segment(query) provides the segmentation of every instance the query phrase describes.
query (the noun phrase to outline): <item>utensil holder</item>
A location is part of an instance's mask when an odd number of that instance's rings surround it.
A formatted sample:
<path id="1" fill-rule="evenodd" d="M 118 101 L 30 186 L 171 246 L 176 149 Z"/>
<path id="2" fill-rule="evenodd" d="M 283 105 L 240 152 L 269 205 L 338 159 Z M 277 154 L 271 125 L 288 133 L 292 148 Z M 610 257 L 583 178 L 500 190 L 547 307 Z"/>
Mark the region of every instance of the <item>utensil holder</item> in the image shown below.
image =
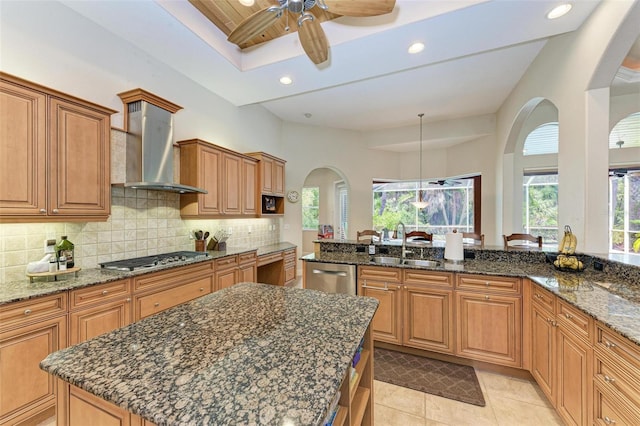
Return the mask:
<path id="1" fill-rule="evenodd" d="M 197 239 L 199 240 L 195 240 L 195 251 L 202 252 L 206 251 L 206 240 L 202 239 Z"/>

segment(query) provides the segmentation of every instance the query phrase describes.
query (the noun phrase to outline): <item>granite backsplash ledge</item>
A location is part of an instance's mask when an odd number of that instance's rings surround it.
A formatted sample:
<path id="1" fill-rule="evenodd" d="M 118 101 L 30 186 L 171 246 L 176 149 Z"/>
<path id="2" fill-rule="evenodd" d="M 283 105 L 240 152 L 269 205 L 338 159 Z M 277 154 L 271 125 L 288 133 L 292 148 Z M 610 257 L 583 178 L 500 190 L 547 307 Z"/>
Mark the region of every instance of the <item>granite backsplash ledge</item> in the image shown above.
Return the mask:
<path id="1" fill-rule="evenodd" d="M 519 250 L 506 251 L 501 247 L 490 247 L 482 248 L 469 246 L 464 248 L 464 253 L 466 261 L 504 262 L 522 265 L 542 264 L 549 262 L 547 255 L 556 255 L 557 251 Z M 629 285 L 640 287 L 640 267 L 620 261 L 607 258 L 601 255 L 596 255 L 576 253 L 587 266 L 587 271 L 602 272 L 615 280 L 623 281 Z M 368 257 L 368 243 L 359 242 L 350 240 L 318 240 L 319 248 L 321 253 L 353 254 L 363 258 Z M 415 243 L 407 242 L 406 247 L 410 252 L 405 256 L 409 259 L 444 259 L 444 245 L 437 243 Z M 402 249 L 400 242 L 395 241 L 388 243 L 376 243 L 376 255 L 382 255 L 396 257 L 400 257 Z"/>

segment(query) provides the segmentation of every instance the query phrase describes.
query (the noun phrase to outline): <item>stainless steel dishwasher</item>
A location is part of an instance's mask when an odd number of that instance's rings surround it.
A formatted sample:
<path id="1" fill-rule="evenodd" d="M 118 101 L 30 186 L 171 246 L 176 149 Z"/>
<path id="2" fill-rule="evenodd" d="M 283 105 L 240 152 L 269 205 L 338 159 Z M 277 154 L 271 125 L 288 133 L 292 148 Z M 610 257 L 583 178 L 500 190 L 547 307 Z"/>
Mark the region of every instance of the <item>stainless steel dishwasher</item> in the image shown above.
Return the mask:
<path id="1" fill-rule="evenodd" d="M 304 281 L 305 287 L 309 289 L 319 290 L 330 293 L 343 293 L 352 295 L 356 295 L 356 266 L 354 265 L 315 262 L 306 262 Z"/>

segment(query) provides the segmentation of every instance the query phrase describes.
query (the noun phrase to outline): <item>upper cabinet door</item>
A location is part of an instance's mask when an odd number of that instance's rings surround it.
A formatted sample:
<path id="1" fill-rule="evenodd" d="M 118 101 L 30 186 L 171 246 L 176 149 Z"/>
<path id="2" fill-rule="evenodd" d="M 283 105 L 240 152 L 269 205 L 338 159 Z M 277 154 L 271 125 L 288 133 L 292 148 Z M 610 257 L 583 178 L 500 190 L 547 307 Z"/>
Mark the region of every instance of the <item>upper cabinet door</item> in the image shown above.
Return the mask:
<path id="1" fill-rule="evenodd" d="M 262 193 L 266 194 L 270 194 L 273 192 L 274 184 L 273 179 L 274 161 L 270 158 L 264 156 L 260 159 L 262 171 Z"/>
<path id="2" fill-rule="evenodd" d="M 285 163 L 280 161 L 274 161 L 273 166 L 273 194 L 277 196 L 284 196 L 285 192 Z"/>
<path id="3" fill-rule="evenodd" d="M 242 158 L 232 154 L 224 153 L 223 156 L 225 183 L 223 190 L 223 214 L 237 215 L 241 213 L 242 205 L 241 207 L 242 199 L 241 195 L 242 179 L 241 175 L 242 171 Z"/>
<path id="4" fill-rule="evenodd" d="M 6 81 L 0 81 L 0 215 L 46 216 L 46 95 Z"/>
<path id="5" fill-rule="evenodd" d="M 243 192 L 242 214 L 245 215 L 257 215 L 257 193 L 256 189 L 257 175 L 257 162 L 254 160 L 243 158 L 243 171 L 242 175 L 243 179 Z"/>
<path id="6" fill-rule="evenodd" d="M 198 213 L 205 215 L 217 215 L 221 213 L 220 192 L 220 188 L 222 156 L 222 152 L 214 148 L 203 147 L 199 146 L 199 160 L 198 158 L 200 180 L 194 183 L 194 185 L 200 185 L 209 192 L 206 194 L 193 195 L 199 199 L 199 206 Z"/>
<path id="7" fill-rule="evenodd" d="M 65 100 L 52 97 L 50 103 L 50 128 L 49 167 L 50 196 L 49 215 L 75 215 L 79 216 L 96 215 L 109 216 L 110 210 L 110 115 Z"/>

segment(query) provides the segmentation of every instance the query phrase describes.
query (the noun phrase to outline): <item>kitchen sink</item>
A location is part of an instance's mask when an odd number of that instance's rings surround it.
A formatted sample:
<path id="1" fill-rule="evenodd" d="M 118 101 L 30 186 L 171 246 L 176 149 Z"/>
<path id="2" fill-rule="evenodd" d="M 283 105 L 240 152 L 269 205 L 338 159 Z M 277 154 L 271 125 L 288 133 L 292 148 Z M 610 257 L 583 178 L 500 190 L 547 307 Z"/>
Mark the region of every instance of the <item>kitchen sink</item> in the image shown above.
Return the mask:
<path id="1" fill-rule="evenodd" d="M 409 266 L 430 267 L 437 267 L 441 266 L 441 262 L 432 260 L 410 259 L 405 259 L 403 263 L 404 264 Z"/>
<path id="2" fill-rule="evenodd" d="M 377 256 L 372 258 L 372 262 L 377 263 L 375 264 L 393 265 L 397 265 L 401 264 L 401 258 L 386 256 Z"/>

